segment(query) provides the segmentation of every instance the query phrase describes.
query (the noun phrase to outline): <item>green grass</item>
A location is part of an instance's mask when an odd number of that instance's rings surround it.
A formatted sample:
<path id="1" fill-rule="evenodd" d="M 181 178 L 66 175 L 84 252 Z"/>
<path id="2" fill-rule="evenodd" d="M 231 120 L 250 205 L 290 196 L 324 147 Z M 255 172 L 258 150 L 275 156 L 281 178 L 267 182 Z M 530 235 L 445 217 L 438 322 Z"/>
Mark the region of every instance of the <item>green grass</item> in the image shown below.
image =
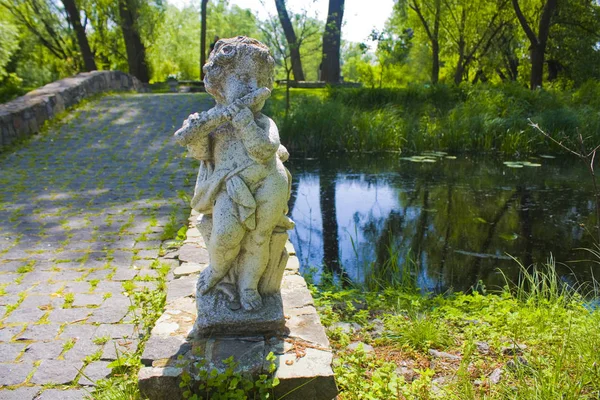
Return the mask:
<path id="1" fill-rule="evenodd" d="M 93 339 L 93 343 L 97 345 L 103 345 L 107 343 L 110 339 L 110 337 L 108 336 L 104 336 L 100 337 L 96 337 Z"/>
<path id="2" fill-rule="evenodd" d="M 0 103 L 5 103 L 15 99 L 16 98 L 24 95 L 30 91 L 34 90 L 36 87 L 22 87 L 8 84 L 0 86 Z"/>
<path id="3" fill-rule="evenodd" d="M 64 298 L 64 303 L 62 307 L 63 308 L 72 308 L 72 305 L 75 299 L 75 297 L 74 293 L 68 292 L 70 293 L 65 293 Z"/>
<path id="4" fill-rule="evenodd" d="M 405 346 L 420 350 L 426 351 L 431 348 L 442 349 L 446 347 L 450 344 L 450 337 L 446 328 L 441 319 L 434 318 L 426 314 L 418 314 L 411 316 L 407 316 L 402 313 L 398 315 L 389 317 L 386 321 L 386 327 L 389 332 L 388 338 L 392 339 L 401 346 Z"/>
<path id="5" fill-rule="evenodd" d="M 275 120 L 279 127 L 282 142 L 293 154 L 338 151 L 398 151 L 415 152 L 427 150 L 442 150 L 456 152 L 500 151 L 509 154 L 534 152 L 558 153 L 562 151 L 529 126 L 528 118 L 560 140 L 574 139 L 578 132 L 596 145 L 600 140 L 600 116 L 597 111 L 600 94 L 600 82 L 589 82 L 572 91 L 544 90 L 531 91 L 514 83 L 499 86 L 481 85 L 463 85 L 459 87 L 440 85 L 428 87 L 417 85 L 394 89 L 354 89 L 334 88 L 322 90 L 293 90 L 289 115 L 285 115 L 284 90 L 276 90 L 265 112 Z"/>
<path id="6" fill-rule="evenodd" d="M 328 331 L 335 355 L 334 368 L 342 399 L 585 399 L 598 399 L 600 392 L 600 310 L 592 308 L 589 302 L 597 293 L 592 290 L 593 286 L 565 284 L 558 278 L 552 258 L 547 264 L 538 268 L 522 268 L 521 279 L 513 283 L 509 281 L 501 292 L 448 293 L 434 296 L 399 287 L 381 287 L 375 292 L 357 288 L 347 289 L 335 286 L 312 288 L 322 321 L 327 327 L 338 321 L 357 322 L 364 328 L 350 335 L 341 333 L 339 329 Z M 354 341 L 361 341 L 374 346 L 374 353 L 347 350 L 345 346 Z M 429 352 L 434 349 L 459 356 L 460 360 L 439 358 Z M 372 330 L 376 318 L 383 322 L 384 331 L 376 336 Z M 490 377 L 495 370 L 501 370 L 500 382 L 492 383 Z M 356 303 L 366 304 L 366 309 L 357 313 L 354 307 Z M 518 351 L 508 351 L 516 346 Z"/>

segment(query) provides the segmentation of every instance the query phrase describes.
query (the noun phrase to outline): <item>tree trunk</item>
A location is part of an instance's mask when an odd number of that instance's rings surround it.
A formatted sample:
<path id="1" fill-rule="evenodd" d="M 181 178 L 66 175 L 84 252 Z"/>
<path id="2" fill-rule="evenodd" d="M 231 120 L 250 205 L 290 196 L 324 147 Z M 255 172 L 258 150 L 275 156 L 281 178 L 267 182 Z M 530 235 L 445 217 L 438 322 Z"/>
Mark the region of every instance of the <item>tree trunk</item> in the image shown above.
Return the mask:
<path id="1" fill-rule="evenodd" d="M 79 11 L 74 0 L 61 0 L 67 13 L 67 17 L 75 32 L 80 50 L 83 58 L 85 70 L 89 71 L 98 70 L 86 35 L 85 30 L 81 24 Z"/>
<path id="2" fill-rule="evenodd" d="M 479 82 L 487 83 L 488 79 L 485 73 L 482 69 L 478 69 L 474 77 L 472 83 L 475 84 Z M 503 80 L 505 79 L 502 79 L 503 74 L 501 74 L 501 79 Z"/>
<path id="3" fill-rule="evenodd" d="M 206 38 L 207 20 L 206 22 L 207 16 L 207 6 L 208 0 L 201 0 L 201 33 L 200 66 L 200 79 L 203 80 L 204 76 L 203 67 L 206 62 Z"/>
<path id="4" fill-rule="evenodd" d="M 441 0 L 435 0 L 435 13 L 432 27 L 425 17 L 418 1 L 416 0 L 412 0 L 408 5 L 418 16 L 424 28 L 431 43 L 432 51 L 432 65 L 431 78 L 432 84 L 437 84 L 439 80 L 439 74 L 440 64 L 439 55 L 440 51 L 439 42 L 439 33 L 441 14 Z"/>
<path id="5" fill-rule="evenodd" d="M 145 48 L 143 44 L 136 24 L 137 14 L 137 10 L 135 4 L 135 0 L 119 0 L 119 7 L 120 23 L 125 43 L 127 54 L 129 69 L 129 73 L 135 76 L 141 81 L 145 83 L 149 82 L 149 71 L 145 56 Z"/>
<path id="6" fill-rule="evenodd" d="M 439 43 L 436 39 L 435 41 L 432 41 L 432 71 L 431 76 L 432 84 L 437 84 L 439 80 L 439 76 L 440 64 L 439 55 L 440 51 L 439 47 Z"/>
<path id="7" fill-rule="evenodd" d="M 454 82 L 457 86 L 458 85 L 462 82 L 463 78 L 465 64 L 465 59 L 464 50 L 465 46 L 464 41 L 460 40 L 462 41 L 459 44 L 459 57 L 456 68 L 454 78 Z"/>
<path id="8" fill-rule="evenodd" d="M 511 0 L 517 17 L 524 31 L 530 42 L 531 69 L 530 86 L 532 90 L 542 86 L 543 82 L 543 76 L 544 56 L 551 23 L 551 18 L 556 9 L 558 0 L 547 0 L 543 8 L 538 27 L 538 34 L 536 35 L 533 31 L 522 12 L 519 5 L 518 0 Z"/>
<path id="9" fill-rule="evenodd" d="M 562 66 L 559 61 L 558 61 L 554 59 L 550 59 L 547 61 L 548 69 L 548 81 L 550 82 L 554 81 L 558 78 L 559 72 L 562 70 Z"/>
<path id="10" fill-rule="evenodd" d="M 303 71 L 299 48 L 296 35 L 290 19 L 286 9 L 285 0 L 275 0 L 275 3 L 280 21 L 289 47 L 293 74 L 296 81 L 304 81 L 305 79 Z"/>
<path id="11" fill-rule="evenodd" d="M 288 69 L 286 72 L 286 93 L 285 112 L 285 118 L 287 119 L 289 113 L 290 103 L 290 75 L 291 71 Z"/>
<path id="12" fill-rule="evenodd" d="M 530 88 L 535 89 L 542 86 L 543 82 L 544 56 L 545 46 L 537 45 L 532 44 L 530 48 L 531 65 Z"/>
<path id="13" fill-rule="evenodd" d="M 339 83 L 340 79 L 340 56 L 341 34 L 341 27 L 343 18 L 344 6 L 344 0 L 329 0 L 329 6 L 327 19 L 323 39 L 322 62 L 322 67 L 321 80 L 330 83 Z"/>
<path id="14" fill-rule="evenodd" d="M 432 83 L 437 84 L 439 80 L 439 75 L 440 63 L 439 56 L 440 52 L 439 41 L 439 32 L 441 16 L 441 0 L 436 0 L 435 5 L 435 12 L 433 33 L 432 46 L 433 59 L 432 62 Z"/>

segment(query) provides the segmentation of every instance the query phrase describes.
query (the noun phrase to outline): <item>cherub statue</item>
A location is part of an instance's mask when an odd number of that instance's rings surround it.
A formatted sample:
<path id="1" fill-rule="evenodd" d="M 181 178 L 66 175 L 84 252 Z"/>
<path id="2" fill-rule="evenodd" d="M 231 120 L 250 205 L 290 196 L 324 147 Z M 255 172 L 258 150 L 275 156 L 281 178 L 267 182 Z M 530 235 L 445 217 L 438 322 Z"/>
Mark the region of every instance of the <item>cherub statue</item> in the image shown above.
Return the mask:
<path id="1" fill-rule="evenodd" d="M 280 143 L 278 129 L 273 121 L 260 112 L 270 94 L 273 83 L 274 61 L 267 47 L 253 38 L 241 37 L 219 40 L 203 68 L 205 89 L 216 101 L 215 107 L 206 112 L 192 114 L 184 122 L 182 128 L 175 133 L 178 143 L 187 146 L 191 155 L 201 162 L 191 207 L 202 214 L 198 227 L 206 242 L 210 258 L 209 266 L 201 273 L 197 285 L 198 297 L 214 289 L 224 294 L 231 304 L 237 304 L 247 311 L 258 309 L 263 305 L 259 283 L 269 263 L 279 259 L 279 255 L 271 253 L 285 250 L 272 247 L 271 240 L 274 231 L 284 232 L 294 226 L 286 215 L 292 177 L 283 165 L 288 156 L 287 150 Z"/>

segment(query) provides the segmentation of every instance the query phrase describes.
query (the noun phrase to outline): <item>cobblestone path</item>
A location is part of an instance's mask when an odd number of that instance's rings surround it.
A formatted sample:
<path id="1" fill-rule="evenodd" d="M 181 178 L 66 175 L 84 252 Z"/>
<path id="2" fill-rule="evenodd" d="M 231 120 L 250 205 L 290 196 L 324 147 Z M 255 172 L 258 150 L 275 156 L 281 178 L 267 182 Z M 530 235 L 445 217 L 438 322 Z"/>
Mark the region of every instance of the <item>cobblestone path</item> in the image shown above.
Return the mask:
<path id="1" fill-rule="evenodd" d="M 173 142 L 172 133 L 191 112 L 208 108 L 209 99 L 202 95 L 110 95 L 91 102 L 73 111 L 60 125 L 9 154 L 0 154 L 0 399 L 81 399 L 92 393 L 94 383 L 111 372 L 107 365 L 123 352 L 135 352 L 142 334 L 144 313 L 139 294 L 161 289 L 169 269 L 156 261 L 163 239 L 172 238 L 187 219 L 189 210 L 179 194 L 190 192 L 193 179 L 191 160 L 183 158 L 183 149 Z"/>

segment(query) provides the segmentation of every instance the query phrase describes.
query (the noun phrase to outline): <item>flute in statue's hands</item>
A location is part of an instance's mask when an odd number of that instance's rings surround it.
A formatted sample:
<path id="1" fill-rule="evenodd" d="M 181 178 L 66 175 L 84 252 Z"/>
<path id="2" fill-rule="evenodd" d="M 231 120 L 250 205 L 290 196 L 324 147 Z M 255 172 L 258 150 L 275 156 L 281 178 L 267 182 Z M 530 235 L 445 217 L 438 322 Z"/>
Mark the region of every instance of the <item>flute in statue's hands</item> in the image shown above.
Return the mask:
<path id="1" fill-rule="evenodd" d="M 257 105 L 261 104 L 269 98 L 271 91 L 265 87 L 253 91 L 246 95 L 234 101 L 233 103 L 226 106 L 214 107 L 209 110 L 204 112 L 191 114 L 183 123 L 182 127 L 174 133 L 177 143 L 183 146 L 189 145 L 193 140 L 206 135 L 219 126 L 233 119 L 240 111 L 243 108 L 255 109 Z"/>

